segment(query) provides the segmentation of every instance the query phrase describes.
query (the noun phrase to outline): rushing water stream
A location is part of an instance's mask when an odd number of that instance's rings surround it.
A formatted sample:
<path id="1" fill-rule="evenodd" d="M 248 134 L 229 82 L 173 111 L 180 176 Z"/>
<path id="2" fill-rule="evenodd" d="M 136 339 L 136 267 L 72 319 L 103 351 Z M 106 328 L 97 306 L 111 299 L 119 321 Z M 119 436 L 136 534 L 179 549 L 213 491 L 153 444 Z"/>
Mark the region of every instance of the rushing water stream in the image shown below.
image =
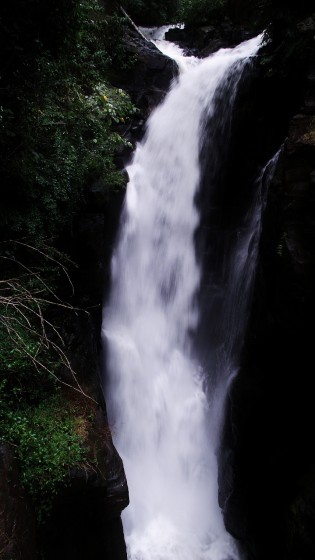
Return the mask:
<path id="1" fill-rule="evenodd" d="M 196 355 L 191 335 L 198 325 L 199 313 L 196 296 L 201 280 L 201 266 L 197 260 L 194 239 L 200 216 L 195 201 L 200 179 L 199 155 L 205 119 L 216 119 L 214 100 L 219 88 L 223 91 L 226 82 L 230 88 L 223 93 L 231 100 L 235 94 L 244 67 L 260 47 L 261 35 L 231 49 L 222 49 L 205 60 L 189 59 L 163 102 L 150 116 L 145 137 L 137 146 L 132 162 L 127 168 L 129 179 L 116 247 L 112 259 L 111 293 L 104 309 L 102 333 L 107 358 L 105 388 L 109 420 L 112 427 L 114 442 L 123 460 L 129 488 L 130 504 L 122 515 L 129 560 L 235 560 L 240 557 L 235 543 L 224 527 L 222 515 L 218 502 L 218 470 L 216 454 L 219 442 L 224 398 L 233 373 L 227 360 L 221 379 L 217 379 L 210 396 L 208 380 L 212 371 L 203 371 Z M 247 268 L 251 240 L 257 229 L 256 213 L 246 226 L 247 234 L 237 247 L 238 255 L 231 264 L 231 270 L 238 277 L 240 267 Z M 242 312 L 233 299 L 240 295 L 235 290 L 226 302 L 226 316 Z M 213 162 L 221 156 L 212 145 Z M 218 123 L 229 117 L 220 114 Z M 234 316 L 234 323 L 242 319 Z"/>

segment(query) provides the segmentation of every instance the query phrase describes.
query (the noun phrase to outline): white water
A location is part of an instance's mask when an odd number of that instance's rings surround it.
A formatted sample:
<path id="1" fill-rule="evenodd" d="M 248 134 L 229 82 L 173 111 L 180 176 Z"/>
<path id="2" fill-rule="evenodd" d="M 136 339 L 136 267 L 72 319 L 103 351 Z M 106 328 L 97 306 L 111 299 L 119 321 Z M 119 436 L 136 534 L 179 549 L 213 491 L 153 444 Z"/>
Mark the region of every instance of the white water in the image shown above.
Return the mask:
<path id="1" fill-rule="evenodd" d="M 167 26 L 149 28 L 141 27 L 140 29 L 142 33 L 148 40 L 152 41 L 163 54 L 172 58 L 177 62 L 180 72 L 184 72 L 185 71 L 192 66 L 196 65 L 201 61 L 197 57 L 191 56 L 185 56 L 184 51 L 177 45 L 169 41 L 165 40 L 165 35 L 168 30 L 178 27 L 182 28 L 184 25 L 165 25 Z"/>
<path id="2" fill-rule="evenodd" d="M 222 50 L 182 73 L 163 102 L 149 118 L 146 136 L 136 149 L 133 160 L 127 169 L 129 178 L 117 245 L 112 260 L 112 285 L 109 301 L 104 309 L 102 331 L 107 360 L 105 389 L 109 420 L 112 427 L 114 442 L 123 460 L 129 488 L 130 502 L 122 516 L 129 560 L 237 560 L 239 556 L 235 543 L 225 529 L 218 501 L 217 462 L 216 455 L 221 429 L 221 412 L 206 392 L 206 379 L 192 348 L 190 333 L 197 327 L 199 314 L 196 302 L 196 294 L 202 273 L 195 257 L 194 234 L 200 219 L 194 201 L 200 180 L 199 155 L 203 119 L 212 115 L 215 110 L 214 95 L 227 79 L 233 66 L 233 80 L 229 82 L 233 96 L 244 65 L 257 52 L 261 40 L 259 36 L 235 48 Z M 213 146 L 213 158 L 220 157 Z"/>

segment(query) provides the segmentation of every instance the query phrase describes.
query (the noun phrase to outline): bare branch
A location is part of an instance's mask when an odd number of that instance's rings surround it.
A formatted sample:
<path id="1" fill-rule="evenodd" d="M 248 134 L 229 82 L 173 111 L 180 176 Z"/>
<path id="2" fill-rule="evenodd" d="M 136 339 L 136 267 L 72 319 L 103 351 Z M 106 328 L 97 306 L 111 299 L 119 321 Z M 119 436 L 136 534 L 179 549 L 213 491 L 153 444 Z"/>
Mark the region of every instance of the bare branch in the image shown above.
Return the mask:
<path id="1" fill-rule="evenodd" d="M 33 270 L 20 261 L 4 255 L 0 255 L 2 259 L 12 262 L 20 267 L 24 272 L 16 277 L 0 280 L 0 323 L 7 333 L 14 347 L 23 355 L 28 357 L 36 369 L 45 371 L 60 383 L 76 391 L 96 403 L 94 399 L 85 393 L 80 384 L 68 358 L 64 350 L 66 344 L 57 327 L 46 318 L 44 308 L 54 306 L 76 312 L 80 311 L 89 315 L 88 311 L 73 306 L 62 301 L 47 284 L 43 279 L 38 271 Z M 58 357 L 58 361 L 71 373 L 73 384 L 67 383 L 58 377 L 40 356 L 41 349 L 51 350 Z M 33 250 L 59 266 L 66 275 L 73 290 L 73 286 L 66 268 L 63 264 L 40 249 L 20 241 L 15 241 L 17 245 Z M 30 352 L 28 346 L 23 338 L 23 332 L 31 336 L 35 342 L 34 352 Z M 29 288 L 27 283 L 35 278 L 40 287 Z M 44 294 L 49 293 L 53 298 L 47 299 Z M 57 338 L 57 342 L 53 340 L 52 335 Z"/>

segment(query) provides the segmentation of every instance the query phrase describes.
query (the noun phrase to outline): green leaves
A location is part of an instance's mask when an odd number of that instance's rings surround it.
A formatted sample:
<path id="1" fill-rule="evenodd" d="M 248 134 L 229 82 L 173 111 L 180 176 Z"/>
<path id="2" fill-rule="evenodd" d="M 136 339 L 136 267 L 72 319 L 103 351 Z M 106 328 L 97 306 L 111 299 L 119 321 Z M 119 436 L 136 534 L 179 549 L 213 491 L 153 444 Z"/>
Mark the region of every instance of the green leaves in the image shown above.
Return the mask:
<path id="1" fill-rule="evenodd" d="M 66 353 L 66 346 L 61 334 L 62 330 L 60 321 L 65 320 L 67 310 L 72 314 L 86 313 L 62 301 L 54 291 L 54 284 L 59 275 L 64 275 L 70 280 L 65 264 L 69 264 L 69 258 L 48 246 L 35 248 L 24 242 L 1 243 L 0 260 L 5 275 L 0 281 L 0 441 L 12 445 L 19 463 L 22 483 L 31 495 L 40 521 L 50 511 L 54 496 L 69 479 L 69 469 L 86 460 L 87 450 L 85 443 L 88 421 L 84 418 L 85 410 L 93 402 L 82 389 Z M 62 396 L 61 388 L 71 394 L 67 399 Z M 77 403 L 80 399 L 84 403 L 79 410 Z M 60 308 L 63 314 L 59 318 Z M 63 379 L 60 373 L 63 368 Z"/>
<path id="2" fill-rule="evenodd" d="M 59 395 L 55 395 L 35 408 L 25 407 L 18 411 L 9 410 L 2 419 L 2 428 L 0 436 L 0 441 L 5 441 L 10 443 L 14 446 L 16 455 L 20 463 L 21 471 L 21 482 L 28 491 L 32 498 L 37 512 L 38 520 L 43 521 L 45 516 L 49 513 L 53 502 L 53 498 L 58 492 L 61 486 L 67 483 L 70 468 L 86 460 L 87 454 L 83 439 L 80 433 L 80 417 L 76 415 L 75 409 L 71 409 L 68 403 Z"/>
<path id="3" fill-rule="evenodd" d="M 132 116 L 136 110 L 127 94 L 111 86 L 107 78 L 112 63 L 124 65 L 128 63 L 119 37 L 123 35 L 122 19 L 117 16 L 108 17 L 97 0 L 83 0 L 75 7 L 68 32 L 64 32 L 58 49 L 37 48 L 33 51 L 32 71 L 21 66 L 25 76 L 20 75 L 13 95 L 9 96 L 0 110 L 0 149 L 3 155 L 2 186 L 0 193 L 0 227 L 8 237 L 25 236 L 32 241 L 47 238 L 59 234 L 65 224 L 71 224 L 72 217 L 84 200 L 85 185 L 91 180 L 101 179 L 107 186 L 108 194 L 124 185 L 115 165 L 116 154 L 128 144 L 120 133 L 120 129 Z"/>
<path id="4" fill-rule="evenodd" d="M 161 25 L 166 23 L 176 22 L 178 6 L 180 4 L 180 0 L 170 0 L 162 2 L 158 0 L 125 0 L 122 4 L 127 13 L 133 18 L 138 25 Z"/>
<path id="5" fill-rule="evenodd" d="M 23 1 L 18 11 L 15 4 L 6 4 L 0 19 L 6 32 L 0 38 L 4 63 L 1 70 L 0 143 L 1 169 L 0 214 L 2 277 L 0 281 L 0 440 L 12 444 L 20 464 L 22 482 L 32 496 L 40 518 L 51 507 L 52 497 L 68 480 L 69 469 L 85 460 L 86 454 L 82 416 L 68 407 L 66 400 L 58 396 L 59 383 L 70 386 L 75 393 L 87 398 L 68 359 L 58 305 L 62 308 L 63 320 L 67 312 L 84 313 L 63 302 L 54 291 L 59 281 L 65 291 L 63 274 L 69 279 L 63 256 L 58 255 L 54 246 L 47 248 L 46 239 L 56 244 L 59 236 L 66 236 L 85 201 L 86 186 L 99 183 L 104 191 L 102 201 L 125 183 L 115 163 L 119 151 L 129 145 L 123 135 L 129 120 L 136 110 L 127 94 L 111 85 L 109 77 L 113 64 L 124 68 L 132 63 L 120 38 L 123 34 L 122 19 L 116 15 L 109 17 L 98 0 L 57 0 L 49 8 L 40 0 Z"/>

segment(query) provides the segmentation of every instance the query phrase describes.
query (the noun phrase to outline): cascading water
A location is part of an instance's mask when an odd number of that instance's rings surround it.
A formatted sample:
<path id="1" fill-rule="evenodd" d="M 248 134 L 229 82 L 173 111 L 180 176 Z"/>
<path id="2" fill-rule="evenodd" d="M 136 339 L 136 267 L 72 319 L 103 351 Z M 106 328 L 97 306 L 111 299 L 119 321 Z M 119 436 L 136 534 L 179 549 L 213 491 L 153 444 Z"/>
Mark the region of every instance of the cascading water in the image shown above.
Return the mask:
<path id="1" fill-rule="evenodd" d="M 178 27 L 183 28 L 183 25 L 166 25 L 161 27 L 149 28 L 141 27 L 140 29 L 143 36 L 154 43 L 160 51 L 167 56 L 171 57 L 176 61 L 181 72 L 186 71 L 190 67 L 199 63 L 200 61 L 197 57 L 191 56 L 186 56 L 183 50 L 177 45 L 165 39 L 166 32 L 174 28 Z"/>
<path id="2" fill-rule="evenodd" d="M 199 158 L 203 119 L 215 112 L 215 97 L 226 81 L 233 90 L 224 94 L 233 96 L 244 67 L 260 46 L 263 37 L 259 36 L 233 49 L 223 49 L 180 75 L 163 102 L 149 118 L 146 135 L 136 149 L 132 162 L 127 169 L 129 178 L 117 245 L 112 260 L 112 283 L 110 297 L 104 309 L 102 331 L 107 360 L 105 388 L 109 420 L 112 427 L 114 442 L 123 460 L 129 488 L 130 504 L 122 515 L 129 560 L 235 560 L 240 557 L 235 543 L 224 527 L 222 514 L 218 504 L 218 471 L 216 454 L 219 443 L 222 413 L 214 398 L 209 397 L 207 380 L 212 373 L 203 371 L 195 354 L 192 334 L 198 325 L 199 313 L 196 295 L 201 281 L 201 268 L 196 258 L 194 235 L 200 219 L 195 200 L 200 180 Z M 221 395 L 227 392 L 229 372 L 223 382 L 218 382 Z M 212 146 L 214 161 L 221 156 Z"/>

